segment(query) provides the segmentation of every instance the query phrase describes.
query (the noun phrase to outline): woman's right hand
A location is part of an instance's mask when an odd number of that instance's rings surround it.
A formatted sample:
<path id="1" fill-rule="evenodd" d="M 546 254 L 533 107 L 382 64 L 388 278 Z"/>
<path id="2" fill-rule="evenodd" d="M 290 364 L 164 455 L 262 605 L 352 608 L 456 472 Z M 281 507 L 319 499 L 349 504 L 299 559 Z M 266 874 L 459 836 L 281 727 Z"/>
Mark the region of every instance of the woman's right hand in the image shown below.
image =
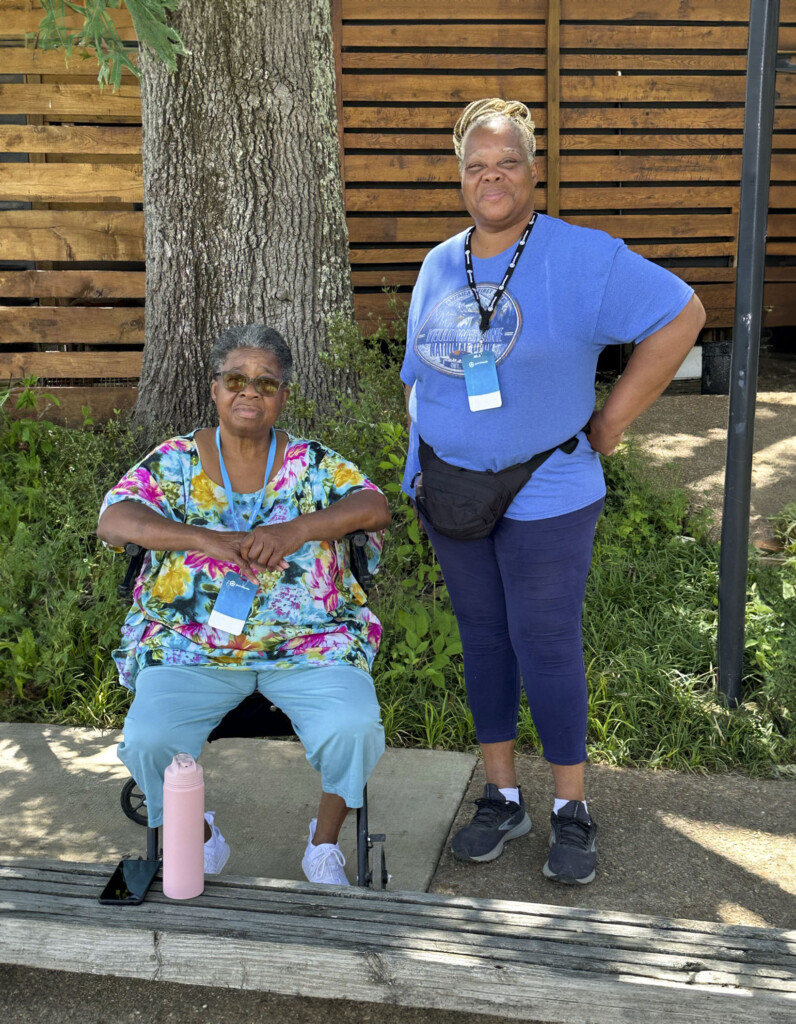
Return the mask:
<path id="1" fill-rule="evenodd" d="M 216 561 L 232 564 L 238 567 L 245 578 L 256 584 L 258 580 L 255 566 L 241 552 L 242 546 L 249 533 L 242 531 L 219 531 L 203 528 L 198 549 L 203 554 Z"/>

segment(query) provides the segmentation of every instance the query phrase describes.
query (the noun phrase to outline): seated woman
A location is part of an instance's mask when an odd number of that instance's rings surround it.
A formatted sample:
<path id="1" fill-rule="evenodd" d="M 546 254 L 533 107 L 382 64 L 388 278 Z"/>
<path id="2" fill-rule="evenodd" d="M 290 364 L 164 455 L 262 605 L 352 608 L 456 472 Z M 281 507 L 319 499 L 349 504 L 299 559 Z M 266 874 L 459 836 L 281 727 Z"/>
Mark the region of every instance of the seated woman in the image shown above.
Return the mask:
<path id="1" fill-rule="evenodd" d="M 296 438 L 273 427 L 287 400 L 293 358 L 280 333 L 258 324 L 227 329 L 212 350 L 212 397 L 218 411 L 219 428 L 203 428 L 163 442 L 105 496 L 97 536 L 112 548 L 133 542 L 149 549 L 124 626 L 122 648 L 114 652 L 122 683 L 135 691 L 118 753 L 145 794 L 150 826 L 162 824 L 162 774 L 180 750 L 198 757 L 211 730 L 255 688 L 289 717 L 311 764 L 321 774 L 322 792 L 317 818 L 311 821 L 302 867 L 309 881 L 348 884 L 337 839 L 348 808 L 361 807 L 364 786 L 384 749 L 384 734 L 370 670 L 382 630 L 347 566 L 341 538 L 353 530 L 367 530 L 369 565 L 375 568 L 390 515 L 385 497 L 355 466 L 317 441 Z M 229 848 L 209 812 L 206 816 L 205 871 L 217 874 L 229 858 Z M 251 606 L 238 613 L 244 628 L 215 606 L 224 581 Z"/>

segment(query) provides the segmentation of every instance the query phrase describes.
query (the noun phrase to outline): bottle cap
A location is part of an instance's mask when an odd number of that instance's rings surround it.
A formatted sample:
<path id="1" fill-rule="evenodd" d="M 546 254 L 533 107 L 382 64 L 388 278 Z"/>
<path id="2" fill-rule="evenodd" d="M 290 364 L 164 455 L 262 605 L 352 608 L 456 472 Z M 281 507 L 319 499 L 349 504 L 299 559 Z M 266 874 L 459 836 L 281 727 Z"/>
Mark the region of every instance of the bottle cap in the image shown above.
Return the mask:
<path id="1" fill-rule="evenodd" d="M 175 754 L 170 765 L 166 768 L 165 779 L 170 786 L 183 787 L 195 786 L 203 782 L 203 769 L 190 754 L 183 752 Z"/>

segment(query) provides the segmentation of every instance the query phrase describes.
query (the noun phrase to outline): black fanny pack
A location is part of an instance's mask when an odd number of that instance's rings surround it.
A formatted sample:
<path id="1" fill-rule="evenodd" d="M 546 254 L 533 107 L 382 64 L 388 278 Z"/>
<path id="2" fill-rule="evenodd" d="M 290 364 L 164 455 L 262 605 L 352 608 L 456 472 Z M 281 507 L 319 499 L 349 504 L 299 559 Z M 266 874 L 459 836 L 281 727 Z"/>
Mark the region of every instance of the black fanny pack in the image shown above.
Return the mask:
<path id="1" fill-rule="evenodd" d="M 559 448 L 570 455 L 578 445 L 577 435 L 562 443 L 525 461 L 496 472 L 471 470 L 457 467 L 440 459 L 429 445 L 419 438 L 419 457 L 421 469 L 415 478 L 415 498 L 418 510 L 439 533 L 457 540 L 479 539 L 489 536 L 517 494 L 541 465 Z"/>

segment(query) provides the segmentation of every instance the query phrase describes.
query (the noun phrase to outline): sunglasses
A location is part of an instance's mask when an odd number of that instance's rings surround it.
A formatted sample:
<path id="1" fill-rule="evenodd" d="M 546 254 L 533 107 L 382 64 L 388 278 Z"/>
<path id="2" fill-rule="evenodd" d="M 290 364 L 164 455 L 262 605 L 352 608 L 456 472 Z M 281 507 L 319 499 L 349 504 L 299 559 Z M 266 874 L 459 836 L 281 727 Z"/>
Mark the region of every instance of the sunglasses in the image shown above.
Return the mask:
<path id="1" fill-rule="evenodd" d="M 255 378 L 251 378 L 242 373 L 231 371 L 224 371 L 215 375 L 221 378 L 224 388 L 233 393 L 242 392 L 251 382 L 260 396 L 273 396 L 284 386 L 284 382 L 269 375 L 263 375 Z"/>

